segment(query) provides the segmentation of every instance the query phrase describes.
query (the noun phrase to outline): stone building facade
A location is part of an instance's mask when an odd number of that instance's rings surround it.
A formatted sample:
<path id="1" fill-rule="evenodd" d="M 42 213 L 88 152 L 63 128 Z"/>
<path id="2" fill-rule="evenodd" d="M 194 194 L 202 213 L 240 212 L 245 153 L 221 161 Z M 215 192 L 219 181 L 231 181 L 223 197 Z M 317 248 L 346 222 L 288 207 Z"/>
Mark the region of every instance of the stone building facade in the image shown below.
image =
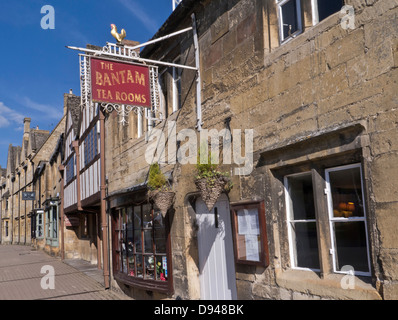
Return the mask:
<path id="1" fill-rule="evenodd" d="M 96 264 L 101 268 L 101 260 L 99 230 L 99 209 L 100 205 L 99 194 L 99 180 L 97 175 L 99 164 L 99 134 L 97 134 L 98 113 L 86 113 L 87 108 L 83 108 L 81 102 L 81 97 L 72 94 L 65 95 L 65 101 L 67 120 L 64 133 L 65 137 L 64 146 L 65 152 L 62 162 L 64 169 L 63 189 L 62 194 L 64 201 L 63 207 L 64 215 L 66 220 L 64 241 L 65 245 L 63 254 L 66 259 L 81 259 Z M 88 155 L 89 147 L 91 153 Z M 95 176 L 96 180 L 91 180 Z M 95 173 L 93 169 L 95 166 Z"/>
<path id="2" fill-rule="evenodd" d="M 61 151 L 63 147 L 63 141 L 61 137 L 63 133 L 65 124 L 64 116 L 51 132 L 37 128 L 30 128 L 31 118 L 24 118 L 24 130 L 22 142 L 22 147 L 10 145 L 8 152 L 7 171 L 1 180 L 2 190 L 2 243 L 7 244 L 32 245 L 54 255 L 58 255 L 59 225 L 59 216 L 57 208 L 59 204 L 60 186 L 59 171 L 54 167 L 60 163 Z M 33 193 L 35 197 L 24 198 L 24 192 Z"/>
<path id="3" fill-rule="evenodd" d="M 157 38 L 193 25 L 191 15 L 195 14 L 199 39 L 201 90 L 202 129 L 241 130 L 242 151 L 253 149 L 253 170 L 247 175 L 232 174 L 233 189 L 219 200 L 219 212 L 226 203 L 232 214 L 222 222 L 229 242 L 233 242 L 233 262 L 223 266 L 211 257 L 211 249 L 204 247 L 203 234 L 212 235 L 213 219 L 208 227 L 200 218 L 210 216 L 198 201 L 200 197 L 194 184 L 195 168 L 193 164 L 172 163 L 168 150 L 174 130 L 196 129 L 197 110 L 196 71 L 159 68 L 165 121 L 153 121 L 132 113 L 127 127 L 120 124 L 114 111 L 106 120 L 106 148 L 107 188 L 111 220 L 111 229 L 114 284 L 135 297 L 199 299 L 210 291 L 203 279 L 217 281 L 204 273 L 207 260 L 216 261 L 214 275 L 228 274 L 229 296 L 241 299 L 395 299 L 398 295 L 396 257 L 398 242 L 393 231 L 397 224 L 395 205 L 398 187 L 393 179 L 387 179 L 396 173 L 397 35 L 398 2 L 394 1 L 366 1 L 356 0 L 336 1 L 334 8 L 326 7 L 318 1 L 182 1 L 153 38 Z M 159 150 L 161 170 L 169 176 L 176 195 L 174 205 L 165 217 L 167 248 L 168 287 L 153 280 L 153 273 L 141 271 L 142 265 L 152 266 L 152 262 L 135 256 L 140 243 L 135 243 L 129 263 L 123 253 L 123 241 L 129 237 L 129 226 L 136 212 L 150 214 L 154 220 L 156 213 L 147 201 L 147 180 L 149 164 L 145 154 L 154 145 L 151 136 L 154 128 L 163 131 L 166 141 Z M 144 48 L 141 57 L 171 62 L 178 61 L 195 66 L 193 34 L 184 34 Z M 241 239 L 245 234 L 240 225 L 249 210 L 257 210 L 257 221 L 264 229 L 257 227 L 261 242 L 248 242 L 252 234 L 246 229 L 246 254 L 239 258 Z M 353 267 L 355 288 L 347 289 L 343 284 L 347 275 L 346 266 Z M 267 263 L 256 263 L 256 250 L 249 253 L 248 246 L 255 249 L 261 245 L 260 256 L 267 255 Z M 230 172 L 240 166 L 236 162 L 231 165 L 222 165 L 221 170 Z M 131 263 L 139 275 L 122 268 Z M 349 20 L 354 9 L 355 25 L 348 27 Z M 137 129 L 146 128 L 141 136 Z"/>
<path id="4" fill-rule="evenodd" d="M 42 146 L 32 159 L 33 163 L 37 164 L 32 179 L 33 189 L 35 193 L 35 199 L 32 210 L 32 221 L 33 219 L 32 232 L 34 235 L 34 241 L 33 245 L 37 248 L 43 250 L 49 254 L 56 256 L 60 256 L 61 232 L 60 212 L 61 200 L 61 182 L 62 176 L 59 170 L 61 164 L 63 153 L 63 136 L 65 128 L 65 121 L 66 117 L 64 113 L 63 118 L 59 121 Z"/>
<path id="5" fill-rule="evenodd" d="M 64 118 L 43 141 L 26 120 L 22 147 L 10 146 L 6 173 L 1 169 L 0 182 L 2 243 L 31 243 L 27 230 L 31 229 L 35 245 L 63 258 L 85 259 L 104 267 L 104 278 L 111 277 L 110 287 L 120 289 L 136 299 L 397 299 L 398 295 L 397 182 L 392 178 L 398 173 L 397 156 L 398 2 L 394 0 L 232 0 L 183 0 L 152 39 L 156 39 L 189 27 L 193 29 L 147 46 L 140 53 L 140 57 L 167 63 L 158 66 L 158 110 L 139 108 L 129 114 L 126 125 L 121 124 L 118 113 L 84 108 L 73 94 L 65 95 Z M 202 136 L 219 159 L 219 171 L 229 173 L 233 187 L 224 190 L 210 211 L 194 183 L 197 173 L 196 161 Z M 148 178 L 150 165 L 157 162 L 175 194 L 173 205 L 164 216 L 149 198 Z M 83 204 L 81 188 L 72 184 L 102 157 L 96 173 L 96 188 Z M 104 136 L 98 140 L 101 152 L 84 165 L 74 152 L 84 155 L 85 140 L 92 130 Z M 21 202 L 21 192 L 35 190 L 36 198 L 33 202 Z M 177 67 L 181 65 L 194 67 L 199 63 L 199 71 Z M 100 168 L 105 168 L 105 176 L 98 180 Z M 82 111 L 92 114 L 83 121 Z M 105 209 L 107 219 L 101 220 Z"/>
<path id="6" fill-rule="evenodd" d="M 49 132 L 38 128 L 30 128 L 30 118 L 24 118 L 24 130 L 22 140 L 22 147 L 10 145 L 8 151 L 7 172 L 2 181 L 2 189 L 3 193 L 2 200 L 2 227 L 3 231 L 2 236 L 4 243 L 21 244 L 28 245 L 32 243 L 31 232 L 31 219 L 32 201 L 23 199 L 22 193 L 32 191 L 32 181 L 34 166 L 32 159 L 49 136 Z"/>

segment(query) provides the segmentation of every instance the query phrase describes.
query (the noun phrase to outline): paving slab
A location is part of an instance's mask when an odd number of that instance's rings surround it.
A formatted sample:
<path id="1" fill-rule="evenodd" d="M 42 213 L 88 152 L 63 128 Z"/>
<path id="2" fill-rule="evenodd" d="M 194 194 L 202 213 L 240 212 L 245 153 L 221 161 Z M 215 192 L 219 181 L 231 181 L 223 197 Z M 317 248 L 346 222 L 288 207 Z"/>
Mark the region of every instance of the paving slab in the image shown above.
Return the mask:
<path id="1" fill-rule="evenodd" d="M 92 266 L 85 265 L 80 261 L 73 266 L 63 262 L 58 258 L 50 256 L 44 252 L 28 246 L 10 245 L 0 245 L 0 300 L 131 300 L 131 298 L 118 292 L 109 289 L 105 290 L 100 276 L 101 270 L 93 270 Z M 85 270 L 79 270 L 79 266 L 87 268 Z M 50 278 L 52 271 L 55 277 Z"/>

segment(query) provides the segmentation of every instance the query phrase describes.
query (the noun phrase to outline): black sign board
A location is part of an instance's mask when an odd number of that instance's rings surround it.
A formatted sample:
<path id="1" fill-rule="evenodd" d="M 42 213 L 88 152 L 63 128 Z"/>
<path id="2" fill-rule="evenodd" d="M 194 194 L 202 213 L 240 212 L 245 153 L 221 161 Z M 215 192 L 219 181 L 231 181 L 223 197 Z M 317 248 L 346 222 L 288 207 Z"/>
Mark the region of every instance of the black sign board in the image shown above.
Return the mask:
<path id="1" fill-rule="evenodd" d="M 22 192 L 22 200 L 35 200 L 35 192 Z"/>

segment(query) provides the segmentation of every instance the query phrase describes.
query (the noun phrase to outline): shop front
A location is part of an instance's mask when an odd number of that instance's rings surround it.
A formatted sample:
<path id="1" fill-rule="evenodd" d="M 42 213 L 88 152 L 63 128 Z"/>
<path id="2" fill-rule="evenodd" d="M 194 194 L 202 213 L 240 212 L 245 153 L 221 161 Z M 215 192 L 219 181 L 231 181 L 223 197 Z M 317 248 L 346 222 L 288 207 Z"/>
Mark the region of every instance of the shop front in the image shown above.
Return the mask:
<path id="1" fill-rule="evenodd" d="M 111 217 L 112 265 L 114 279 L 117 283 L 124 291 L 132 289 L 135 293 L 129 293 L 137 297 L 140 294 L 138 290 L 150 292 L 164 295 L 170 295 L 173 291 L 173 282 L 171 260 L 171 245 L 169 215 L 163 217 L 160 211 L 147 201 L 146 188 L 140 191 L 110 196 Z"/>

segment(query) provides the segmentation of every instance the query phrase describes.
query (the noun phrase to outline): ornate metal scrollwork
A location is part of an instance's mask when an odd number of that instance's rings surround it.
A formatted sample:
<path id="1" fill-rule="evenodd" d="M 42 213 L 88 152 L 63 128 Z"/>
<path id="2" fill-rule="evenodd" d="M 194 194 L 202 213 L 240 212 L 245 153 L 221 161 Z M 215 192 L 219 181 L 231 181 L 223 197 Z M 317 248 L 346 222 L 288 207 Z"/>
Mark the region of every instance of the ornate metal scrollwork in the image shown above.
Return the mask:
<path id="1" fill-rule="evenodd" d="M 118 121 L 124 125 L 128 124 L 127 118 L 130 112 L 132 112 L 132 111 L 136 114 L 141 113 L 142 115 L 142 111 L 143 107 L 127 105 L 124 105 L 112 103 L 101 103 L 101 108 L 102 106 L 103 110 L 109 113 L 115 110 L 118 114 L 121 119 L 122 120 Z"/>
<path id="2" fill-rule="evenodd" d="M 143 113 L 144 108 L 139 106 L 128 105 L 104 102 L 100 104 L 103 109 L 109 113 L 115 110 L 121 119 L 120 122 L 124 125 L 128 123 L 127 119 L 130 112 L 132 111 L 143 116 L 146 115 L 149 120 L 163 120 L 163 114 L 160 109 L 160 100 L 158 78 L 158 68 L 155 66 L 149 66 L 151 101 L 151 113 Z M 93 108 L 91 86 L 91 66 L 90 59 L 91 55 L 82 55 L 80 57 L 81 102 L 82 106 L 88 106 Z M 111 43 L 107 43 L 103 48 L 93 55 L 96 56 L 107 55 L 120 58 L 135 58 L 139 57 L 139 51 L 128 46 L 123 46 Z M 150 117 L 149 115 L 154 116 L 154 118 Z"/>

